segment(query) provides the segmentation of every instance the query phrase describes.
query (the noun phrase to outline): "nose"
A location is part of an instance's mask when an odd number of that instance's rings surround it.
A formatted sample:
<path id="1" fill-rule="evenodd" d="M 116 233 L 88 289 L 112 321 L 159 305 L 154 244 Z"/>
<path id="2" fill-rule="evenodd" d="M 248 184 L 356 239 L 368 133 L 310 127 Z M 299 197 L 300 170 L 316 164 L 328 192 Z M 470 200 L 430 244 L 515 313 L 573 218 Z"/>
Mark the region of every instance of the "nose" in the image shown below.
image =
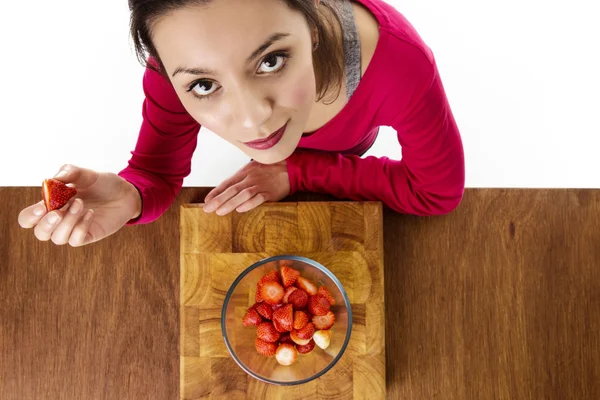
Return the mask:
<path id="1" fill-rule="evenodd" d="M 235 91 L 232 101 L 232 108 L 235 124 L 239 126 L 253 136 L 260 133 L 261 130 L 272 115 L 273 107 L 272 103 L 265 94 L 261 92 L 258 88 L 250 87 L 245 87 Z M 261 132 L 267 136 L 272 132 Z"/>

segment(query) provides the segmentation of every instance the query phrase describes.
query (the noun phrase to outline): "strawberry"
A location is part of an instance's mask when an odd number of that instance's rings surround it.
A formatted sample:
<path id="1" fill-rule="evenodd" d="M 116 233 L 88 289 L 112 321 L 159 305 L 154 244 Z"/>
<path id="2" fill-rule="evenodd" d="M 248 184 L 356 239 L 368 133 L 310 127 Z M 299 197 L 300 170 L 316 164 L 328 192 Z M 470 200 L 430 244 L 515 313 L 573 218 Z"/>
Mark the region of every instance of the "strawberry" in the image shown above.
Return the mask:
<path id="1" fill-rule="evenodd" d="M 325 315 L 321 316 L 313 316 L 312 321 L 312 322 L 317 330 L 325 330 L 330 329 L 333 325 L 335 321 L 335 316 L 332 311 L 328 311 Z"/>
<path id="2" fill-rule="evenodd" d="M 308 303 L 308 310 L 314 315 L 319 316 L 327 314 L 330 309 L 330 304 L 324 296 L 318 295 L 310 296 Z"/>
<path id="3" fill-rule="evenodd" d="M 260 295 L 260 286 L 257 285 L 257 289 L 255 297 L 255 301 L 258 303 L 263 302 L 263 300 L 261 296 Z"/>
<path id="4" fill-rule="evenodd" d="M 272 322 L 276 330 L 281 333 L 286 333 L 290 331 L 288 331 L 282 327 L 276 319 L 275 320 L 274 318 Z"/>
<path id="5" fill-rule="evenodd" d="M 288 266 L 282 266 L 280 269 L 281 276 L 281 280 L 285 288 L 292 286 L 300 275 L 300 272 Z"/>
<path id="6" fill-rule="evenodd" d="M 306 340 L 307 339 L 311 339 L 315 331 L 315 325 L 311 322 L 312 323 L 308 323 L 301 329 L 297 330 L 293 330 L 293 331 L 298 338 Z"/>
<path id="7" fill-rule="evenodd" d="M 331 335 L 331 331 L 329 330 L 319 330 L 313 334 L 313 339 L 316 345 L 323 349 L 326 349 L 330 344 Z"/>
<path id="8" fill-rule="evenodd" d="M 267 282 L 275 282 L 280 283 L 279 276 L 278 272 L 274 270 L 265 275 L 259 280 L 258 285 L 260 286 Z"/>
<path id="9" fill-rule="evenodd" d="M 271 306 L 273 311 L 275 311 L 280 308 L 284 306 L 286 304 L 281 303 L 279 304 L 273 305 Z"/>
<path id="10" fill-rule="evenodd" d="M 277 321 L 279 327 L 287 331 L 291 331 L 293 328 L 293 308 L 292 304 L 288 304 L 273 312 L 273 321 Z"/>
<path id="11" fill-rule="evenodd" d="M 281 334 L 281 335 L 279 339 L 279 344 L 289 343 L 290 344 L 295 344 L 291 338 L 289 333 L 286 332 L 286 333 Z"/>
<path id="12" fill-rule="evenodd" d="M 309 321 L 308 317 L 306 313 L 302 311 L 295 311 L 294 313 L 293 326 L 294 329 L 302 329 Z"/>
<path id="13" fill-rule="evenodd" d="M 326 298 L 330 304 L 331 305 L 335 305 L 335 300 L 326 287 L 322 286 L 318 289 L 317 294 L 318 294 Z"/>
<path id="14" fill-rule="evenodd" d="M 270 320 L 272 319 L 273 310 L 271 306 L 264 302 L 260 302 L 262 303 L 256 303 L 258 304 L 254 307 L 259 314 L 264 318 Z"/>
<path id="15" fill-rule="evenodd" d="M 306 354 L 310 352 L 314 349 L 315 345 L 314 339 L 313 341 L 312 339 L 305 345 L 296 345 L 296 350 L 297 348 L 298 353 L 302 354 Z"/>
<path id="16" fill-rule="evenodd" d="M 276 354 L 277 347 L 276 343 L 272 343 L 264 341 L 257 337 L 255 340 L 255 347 L 258 353 L 265 356 L 272 356 Z"/>
<path id="17" fill-rule="evenodd" d="M 242 324 L 247 327 L 248 326 L 256 326 L 262 322 L 262 318 L 261 317 L 255 309 L 251 307 L 247 311 L 245 315 L 242 320 Z"/>
<path id="18" fill-rule="evenodd" d="M 275 328 L 271 322 L 261 322 L 257 327 L 257 337 L 266 342 L 275 342 L 279 339 L 281 334 Z"/>
<path id="19" fill-rule="evenodd" d="M 290 333 L 290 337 L 293 342 L 298 345 L 305 345 L 309 343 L 311 339 L 312 338 L 305 339 L 299 338 L 296 330 L 292 330 Z"/>
<path id="20" fill-rule="evenodd" d="M 73 197 L 77 194 L 76 189 L 67 186 L 64 182 L 54 179 L 45 179 L 42 184 L 42 197 L 48 212 L 62 208 Z"/>
<path id="21" fill-rule="evenodd" d="M 293 292 L 297 290 L 297 288 L 293 286 L 287 288 L 284 294 L 283 301 L 284 304 L 287 304 L 289 299 L 289 295 Z"/>
<path id="22" fill-rule="evenodd" d="M 291 344 L 281 344 L 277 349 L 275 355 L 276 359 L 279 364 L 286 366 L 290 365 L 294 363 L 297 357 L 298 353 L 295 347 Z"/>
<path id="23" fill-rule="evenodd" d="M 296 283 L 296 287 L 302 289 L 306 292 L 311 295 L 313 295 L 317 294 L 317 288 L 315 284 L 311 281 L 301 276 L 297 278 Z"/>
<path id="24" fill-rule="evenodd" d="M 268 281 L 260 285 L 260 295 L 262 299 L 266 302 L 270 304 L 276 304 L 280 302 L 283 298 L 284 294 L 284 290 L 282 286 L 277 282 L 272 281 Z"/>
<path id="25" fill-rule="evenodd" d="M 306 308 L 308 301 L 308 294 L 303 290 L 299 289 L 294 291 L 288 296 L 288 303 L 292 304 L 294 309 L 296 310 L 300 310 Z"/>

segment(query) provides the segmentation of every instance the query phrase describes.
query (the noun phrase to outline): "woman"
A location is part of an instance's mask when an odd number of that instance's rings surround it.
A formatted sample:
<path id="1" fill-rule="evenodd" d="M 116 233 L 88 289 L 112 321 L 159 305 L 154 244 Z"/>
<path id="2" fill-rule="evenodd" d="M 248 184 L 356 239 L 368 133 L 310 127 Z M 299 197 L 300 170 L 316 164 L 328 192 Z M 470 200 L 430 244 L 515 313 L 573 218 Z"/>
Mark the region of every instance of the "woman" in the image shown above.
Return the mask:
<path id="1" fill-rule="evenodd" d="M 398 212 L 420 215 L 437 215 L 450 212 L 460 203 L 464 189 L 464 160 L 461 140 L 431 51 L 408 22 L 395 8 L 380 0 L 129 0 L 132 34 L 139 58 L 147 64 L 143 80 L 145 95 L 142 127 L 128 166 L 118 174 L 100 173 L 66 164 L 55 178 L 72 184 L 80 191 L 76 199 L 60 210 L 47 213 L 42 202 L 24 209 L 18 218 L 22 227 L 33 228 L 37 239 L 78 246 L 100 240 L 124 226 L 152 222 L 170 206 L 191 168 L 191 161 L 201 124 L 247 154 L 253 161 L 208 194 L 203 210 L 223 215 L 233 211 L 245 212 L 267 201 L 277 201 L 299 190 L 328 193 L 343 199 L 378 200 Z M 380 125 L 395 128 L 404 154 L 401 161 L 372 157 L 360 158 L 375 141 Z"/>

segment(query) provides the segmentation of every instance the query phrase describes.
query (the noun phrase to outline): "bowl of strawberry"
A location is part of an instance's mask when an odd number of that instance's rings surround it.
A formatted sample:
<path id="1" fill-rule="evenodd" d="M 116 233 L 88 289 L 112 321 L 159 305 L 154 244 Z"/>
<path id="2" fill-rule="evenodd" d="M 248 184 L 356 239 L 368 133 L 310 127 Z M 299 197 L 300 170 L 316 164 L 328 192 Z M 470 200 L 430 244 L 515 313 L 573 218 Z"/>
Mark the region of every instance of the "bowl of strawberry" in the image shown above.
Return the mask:
<path id="1" fill-rule="evenodd" d="M 236 278 L 225 297 L 222 310 L 221 321 L 222 334 L 227 348 L 235 362 L 249 375 L 263 382 L 279 385 L 296 385 L 305 383 L 320 377 L 332 368 L 344 354 L 351 336 L 352 324 L 352 312 L 348 297 L 341 282 L 329 269 L 317 262 L 308 258 L 290 255 L 267 258 L 250 266 Z"/>

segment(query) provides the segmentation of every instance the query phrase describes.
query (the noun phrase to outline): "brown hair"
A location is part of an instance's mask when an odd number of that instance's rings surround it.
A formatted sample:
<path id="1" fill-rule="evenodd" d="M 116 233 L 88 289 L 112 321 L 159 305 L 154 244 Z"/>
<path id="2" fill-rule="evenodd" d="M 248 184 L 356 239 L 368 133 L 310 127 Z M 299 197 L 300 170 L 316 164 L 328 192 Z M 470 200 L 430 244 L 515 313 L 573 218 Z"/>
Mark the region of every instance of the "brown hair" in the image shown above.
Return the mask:
<path id="1" fill-rule="evenodd" d="M 313 63 L 316 79 L 316 89 L 318 101 L 324 98 L 326 94 L 335 94 L 332 101 L 339 95 L 344 77 L 345 67 L 343 49 L 335 29 L 338 21 L 333 6 L 336 0 L 321 0 L 321 7 L 315 7 L 315 0 L 281 0 L 292 9 L 301 12 L 305 17 L 309 25 L 318 35 L 317 41 L 318 46 L 314 52 Z M 133 40 L 137 59 L 146 67 L 166 75 L 164 66 L 151 40 L 151 27 L 156 20 L 169 12 L 189 5 L 206 4 L 213 0 L 129 0 L 130 18 L 130 33 Z M 150 56 L 157 60 L 158 67 L 148 61 Z"/>

